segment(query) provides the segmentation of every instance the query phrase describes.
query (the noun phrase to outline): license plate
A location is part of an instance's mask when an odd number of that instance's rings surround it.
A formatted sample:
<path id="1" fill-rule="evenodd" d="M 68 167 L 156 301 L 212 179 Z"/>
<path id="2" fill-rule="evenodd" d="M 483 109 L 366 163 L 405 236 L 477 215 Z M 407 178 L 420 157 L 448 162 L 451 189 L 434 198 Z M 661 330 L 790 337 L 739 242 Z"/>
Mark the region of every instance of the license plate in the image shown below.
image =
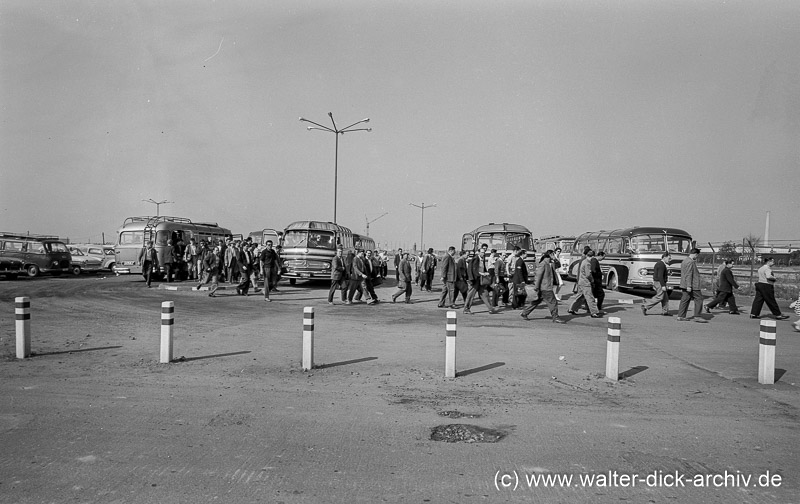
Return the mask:
<path id="1" fill-rule="evenodd" d="M 133 261 L 124 261 L 123 260 L 122 265 L 133 265 L 136 263 Z"/>
<path id="2" fill-rule="evenodd" d="M 304 278 L 310 278 L 311 275 L 306 273 L 304 273 L 299 275 L 301 276 L 299 277 Z"/>

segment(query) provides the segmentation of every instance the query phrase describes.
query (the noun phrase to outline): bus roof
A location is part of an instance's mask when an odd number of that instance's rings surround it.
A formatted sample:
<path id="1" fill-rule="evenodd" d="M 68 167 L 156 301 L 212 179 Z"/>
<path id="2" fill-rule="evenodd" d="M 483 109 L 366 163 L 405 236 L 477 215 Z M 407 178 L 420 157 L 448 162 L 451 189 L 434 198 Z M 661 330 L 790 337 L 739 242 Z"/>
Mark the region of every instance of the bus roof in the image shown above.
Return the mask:
<path id="1" fill-rule="evenodd" d="M 537 238 L 537 241 L 541 241 L 560 240 L 569 239 L 573 240 L 577 237 L 574 235 L 547 235 L 549 236 L 544 236 Z"/>
<path id="2" fill-rule="evenodd" d="M 603 230 L 592 232 L 587 232 L 582 234 L 577 237 L 578 239 L 583 238 L 589 235 L 608 237 L 614 236 L 629 237 L 637 235 L 650 234 L 660 234 L 679 235 L 688 237 L 692 237 L 689 233 L 682 229 L 665 227 L 637 227 L 612 230 Z"/>
<path id="3" fill-rule="evenodd" d="M 498 224 L 490 223 L 489 224 L 481 226 L 467 234 L 475 234 L 490 233 L 505 232 L 524 233 L 531 234 L 530 230 L 524 226 L 516 224 L 502 223 Z"/>
<path id="4" fill-rule="evenodd" d="M 294 230 L 319 230 L 337 232 L 352 233 L 350 229 L 331 222 L 313 221 L 296 221 L 286 226 L 285 231 Z"/>
<path id="5" fill-rule="evenodd" d="M 197 225 L 219 227 L 217 223 L 193 222 L 187 218 L 167 216 L 134 216 L 126 218 L 122 226 L 124 227 L 130 223 L 143 223 L 152 226 L 162 222 L 166 222 L 185 223 Z"/>

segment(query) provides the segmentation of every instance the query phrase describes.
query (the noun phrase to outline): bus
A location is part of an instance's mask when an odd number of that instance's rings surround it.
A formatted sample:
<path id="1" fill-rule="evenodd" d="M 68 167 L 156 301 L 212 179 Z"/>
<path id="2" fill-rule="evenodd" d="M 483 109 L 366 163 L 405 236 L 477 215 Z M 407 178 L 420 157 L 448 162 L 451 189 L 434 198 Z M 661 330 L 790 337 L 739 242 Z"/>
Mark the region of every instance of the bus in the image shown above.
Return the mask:
<path id="1" fill-rule="evenodd" d="M 494 249 L 501 253 L 513 254 L 516 245 L 528 252 L 525 261 L 529 277 L 532 282 L 536 270 L 535 249 L 531 231 L 523 225 L 504 223 L 499 224 L 489 223 L 463 235 L 461 250 L 472 256 L 483 244 L 487 244 L 490 251 Z"/>
<path id="2" fill-rule="evenodd" d="M 331 269 L 331 262 L 336 253 L 337 246 L 341 245 L 345 253 L 356 248 L 356 236 L 363 242 L 364 238 L 354 234 L 349 228 L 331 222 L 315 221 L 298 221 L 290 224 L 284 229 L 282 241 L 282 276 L 289 279 L 290 285 L 295 285 L 297 279 L 330 279 Z"/>
<path id="3" fill-rule="evenodd" d="M 682 229 L 655 227 L 634 227 L 609 231 L 589 232 L 582 234 L 575 239 L 568 269 L 568 278 L 576 279 L 584 247 L 588 246 L 596 252 L 605 251 L 606 257 L 600 263 L 603 274 L 603 284 L 606 289 L 613 290 L 639 288 L 653 290 L 652 279 L 654 266 L 664 252 L 669 251 L 672 257 L 668 269 L 668 287 L 679 287 L 681 274 L 681 262 L 687 257 L 694 243 L 690 234 Z"/>
<path id="4" fill-rule="evenodd" d="M 139 253 L 148 241 L 152 240 L 157 251 L 160 273 L 164 273 L 164 259 L 168 249 L 167 241 L 171 239 L 175 243 L 182 239 L 186 245 L 192 237 L 197 241 L 209 239 L 215 241 L 231 236 L 231 230 L 221 227 L 216 223 L 193 222 L 188 218 L 165 216 L 140 216 L 138 217 L 128 217 L 117 231 L 117 239 L 114 247 L 115 259 L 114 271 L 118 274 L 141 274 L 141 267 L 138 263 Z"/>
<path id="5" fill-rule="evenodd" d="M 369 250 L 376 251 L 376 244 L 372 238 L 368 236 L 353 233 L 354 241 L 354 248 L 357 250 Z"/>
<path id="6" fill-rule="evenodd" d="M 274 229 L 270 228 L 267 228 L 249 233 L 248 237 L 252 239 L 253 243 L 259 246 L 259 249 L 269 240 L 273 241 L 273 244 L 277 246 L 281 243 L 281 237 L 283 233 Z"/>
<path id="7" fill-rule="evenodd" d="M 538 238 L 535 242 L 536 249 L 541 251 L 561 249 L 558 259 L 562 265 L 558 272 L 561 276 L 567 276 L 572 250 L 576 237 L 572 236 L 552 235 L 554 236 L 545 236 Z"/>

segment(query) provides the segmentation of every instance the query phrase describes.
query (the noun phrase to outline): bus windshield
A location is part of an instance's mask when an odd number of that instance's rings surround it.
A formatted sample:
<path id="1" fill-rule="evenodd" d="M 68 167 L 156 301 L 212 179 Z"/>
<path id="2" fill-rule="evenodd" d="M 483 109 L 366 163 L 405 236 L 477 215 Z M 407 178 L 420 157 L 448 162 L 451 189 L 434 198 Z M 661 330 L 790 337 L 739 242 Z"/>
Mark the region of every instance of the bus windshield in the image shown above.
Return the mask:
<path id="1" fill-rule="evenodd" d="M 532 250 L 531 243 L 531 239 L 530 235 L 523 233 L 497 232 L 499 233 L 489 233 L 481 234 L 478 238 L 478 248 L 483 244 L 487 244 L 489 249 L 506 250 L 513 250 L 515 246 L 519 246 L 521 249 Z"/>
<path id="2" fill-rule="evenodd" d="M 321 248 L 334 250 L 336 246 L 333 233 L 325 231 L 311 230 L 313 231 L 303 230 L 290 230 L 285 233 L 283 240 L 283 248 Z"/>
<path id="3" fill-rule="evenodd" d="M 647 253 L 664 253 L 666 244 L 669 252 L 687 253 L 691 245 L 691 238 L 684 236 L 680 236 L 657 234 L 648 234 L 646 235 L 639 235 L 631 237 L 630 246 L 632 252 Z"/>

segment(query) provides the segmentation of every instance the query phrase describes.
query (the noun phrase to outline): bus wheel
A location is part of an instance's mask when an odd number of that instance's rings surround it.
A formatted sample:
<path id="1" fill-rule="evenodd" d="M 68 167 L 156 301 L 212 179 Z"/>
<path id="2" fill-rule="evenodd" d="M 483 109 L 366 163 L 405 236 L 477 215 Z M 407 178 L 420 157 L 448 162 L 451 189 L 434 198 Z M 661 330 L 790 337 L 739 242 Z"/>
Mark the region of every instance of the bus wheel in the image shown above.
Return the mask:
<path id="1" fill-rule="evenodd" d="M 294 286 L 295 284 L 296 286 L 296 279 L 294 278 L 290 278 L 289 281 L 290 285 Z"/>
<path id="2" fill-rule="evenodd" d="M 615 273 L 611 272 L 608 274 L 607 289 L 613 291 L 617 291 L 619 290 L 619 286 L 617 276 Z"/>
<path id="3" fill-rule="evenodd" d="M 40 274 L 40 270 L 38 266 L 36 265 L 31 265 L 27 267 L 27 273 L 30 278 L 36 277 Z"/>

